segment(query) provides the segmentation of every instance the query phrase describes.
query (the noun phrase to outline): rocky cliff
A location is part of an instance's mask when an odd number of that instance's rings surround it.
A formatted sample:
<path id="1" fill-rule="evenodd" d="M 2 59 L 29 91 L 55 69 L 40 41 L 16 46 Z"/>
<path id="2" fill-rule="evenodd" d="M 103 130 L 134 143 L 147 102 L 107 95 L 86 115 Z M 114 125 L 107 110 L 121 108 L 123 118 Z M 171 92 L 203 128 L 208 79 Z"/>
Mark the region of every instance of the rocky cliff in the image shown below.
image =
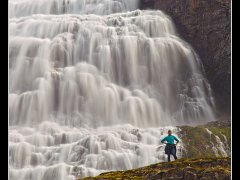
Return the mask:
<path id="1" fill-rule="evenodd" d="M 82 180 L 124 180 L 122 179 L 128 180 L 132 179 L 137 180 L 158 180 L 165 179 L 193 180 L 199 179 L 202 180 L 231 180 L 231 162 L 230 158 L 209 158 L 207 159 L 183 159 L 168 163 L 169 162 L 160 163 L 141 168 L 135 169 L 133 170 L 123 171 L 104 173 L 98 176 L 93 178 L 93 177 L 85 178 Z"/>
<path id="2" fill-rule="evenodd" d="M 180 35 L 184 39 L 193 46 L 193 47 L 199 55 L 203 63 L 206 73 L 206 75 L 212 86 L 216 101 L 218 111 L 220 116 L 229 116 L 231 107 L 231 0 L 142 0 L 141 9 L 158 9 L 163 11 L 172 18 Z"/>
<path id="3" fill-rule="evenodd" d="M 178 134 L 181 140 L 184 144 L 182 156 L 186 158 L 192 158 L 215 157 L 224 157 L 231 156 L 231 122 L 229 121 L 218 121 L 214 122 L 211 122 L 204 125 L 194 126 L 196 127 L 190 126 L 183 126 L 179 127 L 180 130 Z"/>

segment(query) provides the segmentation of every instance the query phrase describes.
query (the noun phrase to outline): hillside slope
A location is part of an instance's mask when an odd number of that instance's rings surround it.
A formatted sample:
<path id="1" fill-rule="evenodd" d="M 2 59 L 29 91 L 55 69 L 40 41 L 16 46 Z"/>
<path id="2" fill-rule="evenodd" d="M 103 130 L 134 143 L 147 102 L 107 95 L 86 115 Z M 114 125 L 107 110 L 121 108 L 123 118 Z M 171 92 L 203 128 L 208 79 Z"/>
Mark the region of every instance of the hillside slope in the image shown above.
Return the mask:
<path id="1" fill-rule="evenodd" d="M 208 158 L 206 159 L 181 159 L 170 163 L 166 162 L 156 164 L 145 167 L 132 170 L 124 171 L 113 172 L 103 173 L 96 177 L 90 177 L 82 179 L 84 180 L 120 180 L 125 179 L 125 180 L 129 179 L 140 180 L 154 180 L 158 179 L 159 180 L 164 179 L 193 180 L 197 179 L 206 180 L 231 180 L 231 162 L 230 158 Z"/>

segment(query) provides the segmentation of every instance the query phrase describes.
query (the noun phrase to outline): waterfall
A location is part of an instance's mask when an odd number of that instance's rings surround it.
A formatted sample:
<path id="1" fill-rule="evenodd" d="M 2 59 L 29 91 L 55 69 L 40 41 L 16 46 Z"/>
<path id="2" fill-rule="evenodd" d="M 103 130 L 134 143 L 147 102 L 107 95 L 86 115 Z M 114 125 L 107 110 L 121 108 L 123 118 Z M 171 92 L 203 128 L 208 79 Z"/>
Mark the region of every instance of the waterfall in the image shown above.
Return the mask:
<path id="1" fill-rule="evenodd" d="M 139 0 L 9 0 L 9 121 L 10 136 L 9 150 L 10 180 L 46 180 L 73 179 L 77 177 L 93 176 L 105 171 L 130 169 L 147 165 L 165 160 L 164 151 L 164 146 L 160 144 L 160 140 L 171 128 L 176 135 L 179 129 L 174 126 L 185 124 L 204 123 L 215 119 L 214 112 L 215 107 L 210 85 L 204 77 L 204 70 L 200 60 L 190 45 L 182 40 L 178 35 L 170 18 L 161 11 L 138 10 Z M 181 157 L 182 143 L 178 148 Z"/>

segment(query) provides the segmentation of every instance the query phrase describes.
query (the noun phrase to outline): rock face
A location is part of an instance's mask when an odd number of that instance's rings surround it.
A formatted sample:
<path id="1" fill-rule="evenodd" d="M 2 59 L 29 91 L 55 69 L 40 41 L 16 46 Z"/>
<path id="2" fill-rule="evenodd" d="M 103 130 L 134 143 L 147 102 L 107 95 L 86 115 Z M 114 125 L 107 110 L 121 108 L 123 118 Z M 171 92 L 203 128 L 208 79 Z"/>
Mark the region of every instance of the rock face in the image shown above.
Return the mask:
<path id="1" fill-rule="evenodd" d="M 173 179 L 186 180 L 198 180 L 196 179 L 205 180 L 231 180 L 231 162 L 230 158 L 210 158 L 208 159 L 183 159 L 168 163 L 166 162 L 152 165 L 145 167 L 132 170 L 104 173 L 98 176 L 93 178 L 93 177 L 85 178 L 82 180 L 120 180 L 124 179 L 149 180 Z"/>
<path id="2" fill-rule="evenodd" d="M 200 125 L 195 127 L 187 126 L 181 126 L 178 135 L 180 138 L 183 143 L 184 141 L 184 148 L 182 154 L 183 157 L 188 158 L 192 158 L 213 157 L 226 157 L 231 155 L 231 122 L 221 121 L 215 121 L 217 122 L 212 122 L 204 125 Z"/>
<path id="3" fill-rule="evenodd" d="M 147 9 L 149 8 L 162 10 L 172 18 L 180 35 L 184 39 L 193 46 L 193 47 L 199 55 L 203 63 L 206 73 L 206 75 L 212 86 L 216 101 L 218 111 L 220 116 L 225 116 L 229 117 L 231 109 L 231 0 L 156 0 L 142 0 L 141 9 Z"/>

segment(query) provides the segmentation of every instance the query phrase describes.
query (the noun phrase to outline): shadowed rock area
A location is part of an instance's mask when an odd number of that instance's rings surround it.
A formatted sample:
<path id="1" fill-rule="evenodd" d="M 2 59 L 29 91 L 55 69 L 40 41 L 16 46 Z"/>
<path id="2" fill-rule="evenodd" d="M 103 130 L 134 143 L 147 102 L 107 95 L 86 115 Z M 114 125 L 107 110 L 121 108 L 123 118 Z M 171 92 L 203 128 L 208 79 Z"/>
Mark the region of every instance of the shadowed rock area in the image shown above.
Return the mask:
<path id="1" fill-rule="evenodd" d="M 206 75 L 212 86 L 216 100 L 219 116 L 229 116 L 231 109 L 231 0 L 156 0 L 142 0 L 141 9 L 158 9 L 163 11 L 171 17 L 175 23 L 175 24 L 180 35 L 188 42 L 192 45 L 199 55 L 203 63 L 206 73 Z"/>
<path id="2" fill-rule="evenodd" d="M 168 180 L 172 179 L 177 180 L 175 179 L 182 180 L 193 180 L 197 179 L 206 180 L 231 180 L 231 162 L 230 158 L 209 158 L 207 159 L 183 159 L 168 163 L 167 162 L 156 164 L 141 168 L 132 170 L 104 173 L 96 177 L 85 178 L 82 180 L 120 180 L 124 179 L 145 180 L 155 180 L 168 179 Z"/>

